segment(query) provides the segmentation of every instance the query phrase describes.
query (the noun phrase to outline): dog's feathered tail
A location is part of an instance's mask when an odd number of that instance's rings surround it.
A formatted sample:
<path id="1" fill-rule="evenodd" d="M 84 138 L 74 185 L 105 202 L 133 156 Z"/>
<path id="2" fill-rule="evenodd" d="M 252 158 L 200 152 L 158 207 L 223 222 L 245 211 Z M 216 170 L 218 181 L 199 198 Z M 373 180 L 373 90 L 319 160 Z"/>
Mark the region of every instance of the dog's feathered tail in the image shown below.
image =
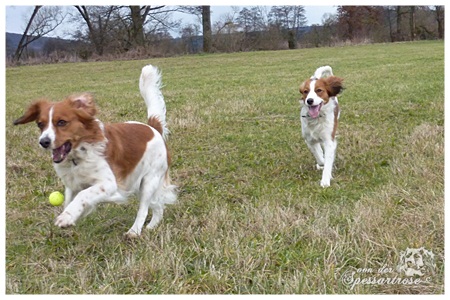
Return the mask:
<path id="1" fill-rule="evenodd" d="M 318 79 L 326 77 L 333 76 L 332 68 L 329 66 L 322 66 L 317 69 L 312 77 L 313 78 Z"/>
<path id="2" fill-rule="evenodd" d="M 147 65 L 142 68 L 139 85 L 141 94 L 146 104 L 148 113 L 148 124 L 153 127 L 160 132 L 164 139 L 166 139 L 169 133 L 166 122 L 166 108 L 164 98 L 160 90 L 162 86 L 161 78 L 161 74 L 157 67 L 151 65 Z"/>

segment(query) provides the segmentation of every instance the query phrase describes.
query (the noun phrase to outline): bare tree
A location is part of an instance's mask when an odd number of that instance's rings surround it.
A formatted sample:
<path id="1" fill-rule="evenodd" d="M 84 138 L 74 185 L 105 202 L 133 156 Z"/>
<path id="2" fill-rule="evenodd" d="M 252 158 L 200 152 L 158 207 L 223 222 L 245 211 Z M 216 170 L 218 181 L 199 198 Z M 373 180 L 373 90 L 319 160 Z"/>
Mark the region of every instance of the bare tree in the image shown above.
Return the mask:
<path id="1" fill-rule="evenodd" d="M 384 8 L 386 19 L 387 25 L 388 25 L 390 41 L 393 42 L 395 41 L 395 37 L 393 31 L 393 22 L 392 13 L 394 10 L 392 6 L 386 6 Z"/>
<path id="2" fill-rule="evenodd" d="M 211 13 L 210 6 L 180 6 L 180 11 L 183 12 L 195 15 L 200 18 L 201 15 L 201 19 L 203 32 L 203 51 L 207 53 L 212 51 L 212 34 L 211 17 Z"/>
<path id="3" fill-rule="evenodd" d="M 365 40 L 367 39 L 372 40 L 375 35 L 380 35 L 380 32 L 384 30 L 384 9 L 380 6 L 339 6 L 337 10 L 338 27 L 339 33 L 342 39 L 352 41 Z"/>
<path id="4" fill-rule="evenodd" d="M 409 19 L 410 29 L 410 38 L 412 41 L 416 40 L 416 6 L 410 6 L 409 13 L 410 17 Z"/>
<path id="5" fill-rule="evenodd" d="M 283 29 L 287 32 L 287 37 L 289 49 L 294 49 L 297 45 L 297 39 L 300 27 L 305 26 L 307 20 L 305 14 L 305 10 L 304 6 L 273 6 L 271 10 L 269 15 L 271 23 Z"/>
<path id="6" fill-rule="evenodd" d="M 144 46 L 145 42 L 145 26 L 149 23 L 155 23 L 157 28 L 159 24 L 164 28 L 170 29 L 179 27 L 179 22 L 173 22 L 169 20 L 170 13 L 178 10 L 169 8 L 162 10 L 166 7 L 164 5 L 158 6 L 147 6 L 129 6 L 130 11 L 131 25 L 130 25 L 132 36 L 132 44 L 139 46 Z M 125 14 L 125 19 L 127 16 Z"/>
<path id="7" fill-rule="evenodd" d="M 437 24 L 438 32 L 438 37 L 439 39 L 443 39 L 444 37 L 444 6 L 435 6 L 435 11 Z"/>
<path id="8" fill-rule="evenodd" d="M 196 24 L 190 24 L 188 25 L 183 27 L 179 32 L 183 41 L 184 51 L 188 53 L 195 53 L 201 50 L 199 48 L 198 38 L 197 38 L 200 34 L 200 25 Z"/>
<path id="9" fill-rule="evenodd" d="M 404 38 L 402 32 L 402 19 L 403 15 L 407 14 L 407 12 L 404 8 L 403 10 L 403 6 L 397 6 L 396 9 L 396 39 L 397 41 L 401 41 L 405 39 Z"/>
<path id="10" fill-rule="evenodd" d="M 212 48 L 212 41 L 211 20 L 211 13 L 210 6 L 202 6 L 202 16 L 203 36 L 203 51 L 207 53 L 211 52 Z"/>
<path id="11" fill-rule="evenodd" d="M 263 45 L 265 40 L 269 39 L 268 34 L 269 23 L 268 22 L 268 7 L 258 6 L 253 6 L 249 8 L 245 7 L 240 10 L 236 19 L 236 21 L 244 36 L 242 42 L 241 50 L 264 49 L 265 47 Z"/>
<path id="12" fill-rule="evenodd" d="M 177 28 L 179 24 L 178 22 L 173 22 L 170 17 L 172 12 L 176 9 L 170 7 L 160 6 L 132 6 L 75 6 L 82 17 L 82 22 L 87 26 L 87 33 L 80 31 L 76 34 L 78 39 L 86 39 L 88 44 L 92 45 L 96 53 L 101 56 L 108 52 L 119 53 L 133 49 L 147 46 L 156 39 L 164 37 L 168 38 L 168 29 Z M 74 21 L 79 21 L 80 19 L 75 17 Z"/>
<path id="13" fill-rule="evenodd" d="M 28 21 L 27 25 L 16 50 L 14 56 L 14 61 L 18 62 L 27 46 L 31 43 L 44 36 L 54 31 L 64 20 L 66 16 L 63 12 L 61 7 L 53 6 L 35 6 L 33 11 Z"/>
<path id="14" fill-rule="evenodd" d="M 237 19 L 239 25 L 245 33 L 264 31 L 268 28 L 267 12 L 264 12 L 264 8 L 260 6 L 254 6 L 249 8 L 244 7 L 241 11 L 240 9 Z"/>
<path id="15" fill-rule="evenodd" d="M 108 33 L 111 29 L 110 25 L 112 21 L 113 13 L 119 8 L 116 6 L 75 6 L 78 11 L 82 17 L 88 28 L 88 34 L 90 42 L 94 45 L 95 51 L 99 56 L 103 55 L 106 44 L 107 46 Z"/>
<path id="16" fill-rule="evenodd" d="M 138 46 L 144 46 L 145 39 L 144 30 L 144 24 L 147 17 L 151 9 L 151 6 L 129 6 L 130 11 L 131 23 L 132 41 Z"/>
<path id="17" fill-rule="evenodd" d="M 236 17 L 238 14 L 238 7 L 232 7 L 232 12 L 229 12 L 220 16 L 219 20 L 214 23 L 213 28 L 214 37 L 213 42 L 214 47 L 216 50 L 228 52 L 243 51 L 243 43 L 245 33 L 240 32 L 238 23 Z"/>

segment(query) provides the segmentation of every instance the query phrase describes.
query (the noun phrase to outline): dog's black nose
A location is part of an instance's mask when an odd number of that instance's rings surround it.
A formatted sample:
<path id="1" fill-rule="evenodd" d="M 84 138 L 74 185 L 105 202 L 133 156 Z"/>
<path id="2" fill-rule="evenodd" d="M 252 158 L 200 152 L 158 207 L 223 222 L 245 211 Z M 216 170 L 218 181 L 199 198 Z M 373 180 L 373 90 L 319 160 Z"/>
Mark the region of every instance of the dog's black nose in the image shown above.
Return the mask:
<path id="1" fill-rule="evenodd" d="M 306 101 L 308 105 L 312 105 L 314 101 L 314 99 L 310 98 L 309 97 Z"/>
<path id="2" fill-rule="evenodd" d="M 39 142 L 40 144 L 43 148 L 48 148 L 50 146 L 51 142 L 50 138 L 46 137 L 41 139 L 40 140 Z"/>

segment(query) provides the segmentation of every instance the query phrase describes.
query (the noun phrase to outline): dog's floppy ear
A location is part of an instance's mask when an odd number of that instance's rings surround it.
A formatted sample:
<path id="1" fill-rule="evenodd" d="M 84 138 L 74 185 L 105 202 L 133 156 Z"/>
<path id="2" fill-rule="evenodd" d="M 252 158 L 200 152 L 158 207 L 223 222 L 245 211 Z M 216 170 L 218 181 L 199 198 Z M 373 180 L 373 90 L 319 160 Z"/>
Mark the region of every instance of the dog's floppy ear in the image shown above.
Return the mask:
<path id="1" fill-rule="evenodd" d="M 43 106 L 48 105 L 48 101 L 46 100 L 40 100 L 33 102 L 28 108 L 24 114 L 24 115 L 17 119 L 13 122 L 14 125 L 18 125 L 28 123 L 34 121 L 36 121 L 39 117 L 42 110 Z"/>
<path id="2" fill-rule="evenodd" d="M 328 92 L 329 96 L 336 96 L 343 91 L 344 87 L 343 86 L 343 79 L 338 77 L 332 76 L 331 76 L 324 79 L 326 83 L 326 88 Z"/>
<path id="3" fill-rule="evenodd" d="M 93 116 L 96 114 L 96 107 L 92 95 L 88 93 L 83 93 L 81 94 L 73 95 L 68 98 L 71 102 L 72 107 L 77 108 L 75 109 L 80 109 L 87 113 L 88 115 Z"/>
<path id="4" fill-rule="evenodd" d="M 307 88 L 307 84 L 309 84 L 310 80 L 308 80 L 304 81 L 301 85 L 300 84 L 299 91 L 302 96 L 303 101 L 304 100 L 306 96 L 304 93 L 305 89 Z"/>

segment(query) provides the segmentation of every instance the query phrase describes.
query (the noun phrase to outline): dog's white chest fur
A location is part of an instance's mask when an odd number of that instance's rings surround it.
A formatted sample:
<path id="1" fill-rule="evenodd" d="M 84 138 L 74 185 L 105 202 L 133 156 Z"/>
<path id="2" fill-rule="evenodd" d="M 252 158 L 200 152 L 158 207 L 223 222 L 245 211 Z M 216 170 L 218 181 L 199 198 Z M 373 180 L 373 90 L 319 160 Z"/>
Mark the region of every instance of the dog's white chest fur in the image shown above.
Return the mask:
<path id="1" fill-rule="evenodd" d="M 82 143 L 77 149 L 73 149 L 68 158 L 63 163 L 55 164 L 54 165 L 55 170 L 63 182 L 66 187 L 70 188 L 73 192 L 78 192 L 91 186 L 107 179 L 115 181 L 114 175 L 109 165 L 104 156 L 106 144 L 105 142 L 93 144 L 87 143 Z"/>
<path id="2" fill-rule="evenodd" d="M 324 105 L 320 113 L 319 117 L 315 118 L 310 117 L 308 113 L 308 107 L 304 105 L 301 110 L 300 115 L 301 122 L 302 126 L 302 135 L 306 142 L 311 143 L 322 143 L 326 139 L 330 139 L 334 128 L 336 119 L 335 116 L 335 111 L 337 103 L 337 97 L 333 97 L 336 99 L 330 100 L 328 104 Z"/>

